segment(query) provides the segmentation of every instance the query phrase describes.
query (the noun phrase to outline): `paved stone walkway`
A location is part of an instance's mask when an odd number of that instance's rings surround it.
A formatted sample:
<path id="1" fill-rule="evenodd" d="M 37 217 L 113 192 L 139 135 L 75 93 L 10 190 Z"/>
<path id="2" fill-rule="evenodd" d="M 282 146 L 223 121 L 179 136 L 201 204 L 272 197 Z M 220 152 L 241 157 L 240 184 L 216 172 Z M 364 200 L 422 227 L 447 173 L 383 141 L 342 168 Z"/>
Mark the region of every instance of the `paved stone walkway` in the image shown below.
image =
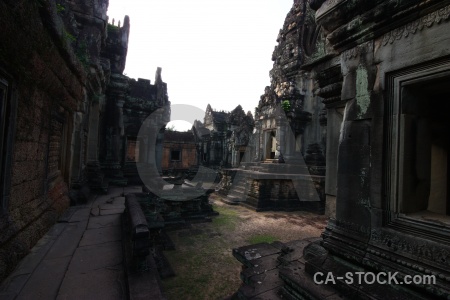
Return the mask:
<path id="1" fill-rule="evenodd" d="M 28 256 L 25 257 L 14 271 L 0 286 L 0 299 L 58 299 L 62 300 L 71 299 L 127 299 L 128 295 L 123 258 L 121 221 L 121 215 L 125 208 L 124 204 L 125 199 L 122 195 L 135 192 L 140 192 L 140 187 L 127 187 L 123 188 L 111 187 L 107 195 L 99 195 L 85 205 L 71 207 L 41 240 L 37 243 Z"/>

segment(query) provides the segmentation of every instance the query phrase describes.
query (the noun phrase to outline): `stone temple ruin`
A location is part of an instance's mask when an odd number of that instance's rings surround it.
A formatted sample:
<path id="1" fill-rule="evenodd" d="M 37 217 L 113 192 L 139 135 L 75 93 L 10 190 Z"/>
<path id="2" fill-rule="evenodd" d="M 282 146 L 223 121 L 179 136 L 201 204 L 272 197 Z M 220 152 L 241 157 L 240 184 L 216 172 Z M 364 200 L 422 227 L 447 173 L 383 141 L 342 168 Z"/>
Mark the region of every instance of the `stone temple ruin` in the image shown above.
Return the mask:
<path id="1" fill-rule="evenodd" d="M 130 26 L 128 15 L 119 27 L 108 23 L 107 11 L 108 1 L 36 1 L 28 3 L 5 1 L 0 4 L 1 43 L 0 50 L 0 149 L 1 153 L 0 174 L 1 197 L 0 226 L 0 279 L 4 279 L 66 209 L 70 204 L 85 203 L 91 192 L 107 193 L 108 186 L 141 183 L 138 167 L 159 169 L 162 155 L 162 133 L 165 128 L 157 128 L 153 136 L 139 137 L 139 129 L 149 115 L 154 115 L 155 124 L 169 121 L 170 111 L 166 83 L 162 82 L 161 69 L 157 69 L 154 85 L 147 79 L 134 80 L 123 74 L 126 59 Z"/>
<path id="2" fill-rule="evenodd" d="M 224 194 L 228 203 L 245 205 L 257 210 L 309 210 L 331 216 L 327 227 L 320 238 L 252 245 L 234 249 L 233 254 L 243 265 L 241 286 L 234 296 L 244 299 L 448 299 L 450 292 L 449 118 L 450 40 L 450 0 L 386 0 L 382 1 L 328 0 L 295 0 L 277 39 L 270 85 L 264 90 L 253 117 L 239 106 L 230 112 L 215 111 L 209 104 L 204 120 L 197 120 L 188 134 L 169 133 L 163 129 L 170 117 L 170 104 L 161 69 L 157 68 L 154 84 L 146 79 L 132 79 L 123 74 L 127 54 L 130 21 L 127 16 L 120 25 L 108 24 L 106 0 L 38 1 L 4 1 L 0 3 L 0 109 L 0 281 L 5 278 L 70 205 L 87 201 L 91 192 L 108 192 L 109 187 L 141 184 L 144 177 L 153 182 L 141 192 L 128 196 L 128 212 L 134 230 L 133 243 L 145 247 L 132 249 L 139 254 L 148 255 L 148 237 L 160 238 L 160 228 L 192 218 L 203 218 L 213 214 L 202 180 L 185 184 L 183 176 L 173 178 L 170 187 L 159 175 L 169 170 L 195 173 L 199 170 L 213 170 L 203 178 L 213 182 L 219 172 L 218 192 Z M 382 281 L 394 272 L 398 281 L 425 276 L 435 278 L 432 283 L 399 284 Z M 374 284 L 356 281 L 356 271 L 383 275 Z M 346 274 L 353 274 L 354 282 L 346 282 Z M 325 283 L 327 274 L 334 277 Z"/>
<path id="3" fill-rule="evenodd" d="M 241 163 L 239 169 L 229 171 L 224 173 L 223 185 L 228 194 L 228 203 L 239 203 L 258 210 L 308 210 L 324 214 L 325 208 L 325 159 L 327 118 L 325 107 L 320 96 L 315 93 L 314 73 L 300 68 L 304 63 L 306 57 L 298 46 L 301 42 L 303 33 L 300 25 L 303 20 L 304 16 L 298 13 L 290 12 L 287 17 L 285 24 L 277 39 L 278 44 L 273 53 L 272 59 L 274 63 L 273 68 L 270 73 L 271 81 L 271 86 L 266 87 L 255 112 L 255 129 L 246 151 L 245 158 Z M 229 186 L 233 180 L 240 183 L 236 186 Z"/>
<path id="4" fill-rule="evenodd" d="M 450 213 L 448 148 L 449 144 L 448 97 L 450 42 L 449 27 L 450 1 L 336 1 L 328 0 L 308 1 L 298 0 L 293 6 L 278 37 L 279 44 L 274 51 L 274 69 L 272 73 L 272 87 L 268 88 L 258 107 L 260 111 L 271 108 L 263 103 L 287 99 L 290 105 L 286 115 L 295 138 L 289 141 L 296 146 L 283 146 L 279 131 L 273 130 L 273 122 L 264 114 L 254 119 L 263 121 L 259 128 L 268 129 L 269 144 L 260 148 L 262 159 L 277 157 L 278 150 L 287 162 L 293 148 L 302 153 L 311 174 L 323 174 L 324 158 L 326 163 L 324 191 L 327 209 L 331 217 L 321 238 L 294 241 L 284 244 L 278 243 L 253 245 L 233 250 L 233 254 L 243 265 L 241 276 L 243 283 L 235 296 L 240 299 L 447 299 L 450 293 Z M 389 274 L 395 274 L 399 283 L 387 280 Z M 362 280 L 358 281 L 357 272 L 365 272 Z M 410 278 L 416 278 L 414 284 L 406 284 Z M 278 143 L 274 148 L 270 143 L 270 138 Z M 365 274 L 379 276 L 375 280 Z M 353 281 L 346 280 L 349 273 Z"/>

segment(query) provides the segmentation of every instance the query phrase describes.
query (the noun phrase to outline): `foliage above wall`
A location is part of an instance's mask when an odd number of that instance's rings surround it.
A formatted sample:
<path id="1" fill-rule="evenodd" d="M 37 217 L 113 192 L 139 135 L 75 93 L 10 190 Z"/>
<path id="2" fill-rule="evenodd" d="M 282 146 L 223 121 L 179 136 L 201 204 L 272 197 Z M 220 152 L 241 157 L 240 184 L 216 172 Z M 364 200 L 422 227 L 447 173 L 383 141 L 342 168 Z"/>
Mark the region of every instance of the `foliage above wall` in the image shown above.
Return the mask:
<path id="1" fill-rule="evenodd" d="M 289 100 L 286 100 L 282 101 L 281 105 L 284 111 L 286 112 L 290 111 L 291 105 Z"/>

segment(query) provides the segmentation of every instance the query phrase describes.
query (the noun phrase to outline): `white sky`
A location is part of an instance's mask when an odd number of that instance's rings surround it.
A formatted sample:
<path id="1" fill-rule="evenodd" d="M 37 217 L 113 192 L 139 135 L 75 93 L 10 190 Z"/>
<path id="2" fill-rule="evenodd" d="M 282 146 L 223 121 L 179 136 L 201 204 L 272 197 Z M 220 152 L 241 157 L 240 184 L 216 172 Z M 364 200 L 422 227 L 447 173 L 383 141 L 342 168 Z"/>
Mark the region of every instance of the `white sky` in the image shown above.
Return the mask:
<path id="1" fill-rule="evenodd" d="M 157 66 L 162 68 L 162 79 L 168 84 L 168 96 L 172 104 L 189 104 L 205 110 L 208 103 L 215 109 L 230 111 L 240 104 L 244 110 L 253 112 L 266 86 L 270 84 L 269 73 L 273 63 L 271 59 L 277 36 L 292 5 L 294 0 L 136 0 L 110 0 L 108 14 L 111 22 L 114 17 L 116 26 L 119 19 L 123 23 L 124 15 L 129 15 L 131 25 L 127 61 L 124 73 L 131 78 L 147 78 L 153 82 Z M 177 130 L 188 130 L 192 125 L 184 121 L 174 122 Z"/>

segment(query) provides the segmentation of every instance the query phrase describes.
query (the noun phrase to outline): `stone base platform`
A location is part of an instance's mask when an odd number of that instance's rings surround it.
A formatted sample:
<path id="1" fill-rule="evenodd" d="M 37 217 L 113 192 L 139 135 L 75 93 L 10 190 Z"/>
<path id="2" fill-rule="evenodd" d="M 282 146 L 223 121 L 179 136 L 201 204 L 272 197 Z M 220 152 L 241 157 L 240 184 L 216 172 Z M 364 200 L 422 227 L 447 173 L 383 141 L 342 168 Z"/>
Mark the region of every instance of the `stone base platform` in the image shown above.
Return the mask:
<path id="1" fill-rule="evenodd" d="M 400 283 L 388 283 L 388 277 L 381 273 L 379 277 L 377 271 L 361 265 L 356 265 L 345 259 L 329 252 L 320 245 L 322 238 L 308 238 L 310 239 L 297 240 L 286 243 L 275 242 L 270 244 L 263 243 L 241 247 L 233 250 L 233 256 L 243 264 L 240 276 L 243 285 L 228 299 L 288 299 L 292 300 L 317 299 L 370 299 L 374 300 L 389 299 L 407 300 L 448 299 L 449 294 L 444 292 L 440 294 L 441 298 L 432 296 L 416 286 L 403 284 L 401 273 L 397 278 Z M 369 275 L 366 280 L 365 274 Z"/>
<path id="2" fill-rule="evenodd" d="M 222 174 L 222 182 L 219 184 L 220 188 L 219 193 L 226 196 L 222 201 L 228 204 L 239 204 L 258 211 L 288 211 L 303 210 L 323 214 L 325 210 L 324 176 L 314 175 L 310 175 L 307 170 L 301 169 L 295 169 L 292 165 L 280 164 L 255 164 L 248 163 L 244 168 L 224 170 Z"/>

